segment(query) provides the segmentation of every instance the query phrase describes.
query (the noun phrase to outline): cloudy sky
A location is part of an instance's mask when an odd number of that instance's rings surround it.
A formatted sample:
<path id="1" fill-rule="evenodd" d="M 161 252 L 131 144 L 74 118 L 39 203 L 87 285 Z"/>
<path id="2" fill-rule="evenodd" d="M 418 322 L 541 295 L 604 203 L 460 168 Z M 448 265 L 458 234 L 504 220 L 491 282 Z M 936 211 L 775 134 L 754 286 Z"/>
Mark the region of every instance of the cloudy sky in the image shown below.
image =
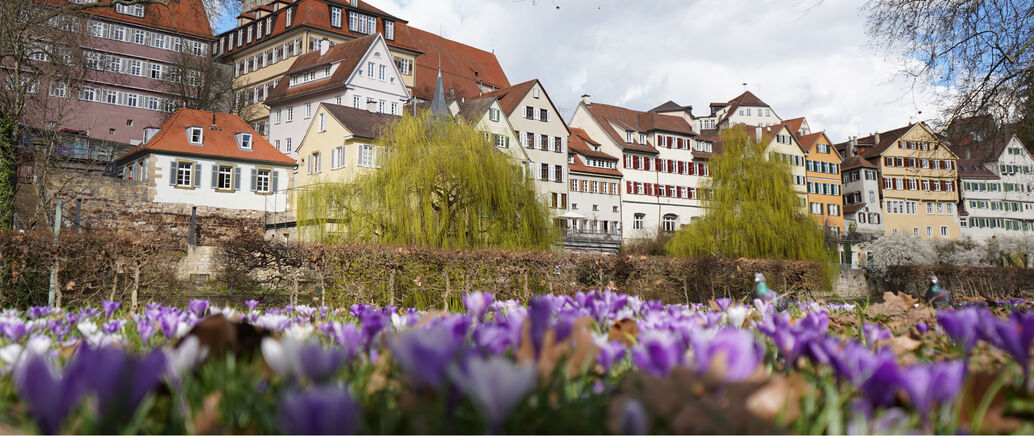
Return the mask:
<path id="1" fill-rule="evenodd" d="M 783 119 L 806 115 L 813 130 L 825 130 L 833 141 L 843 141 L 847 136 L 894 128 L 915 120 L 928 120 L 937 114 L 936 94 L 924 85 L 914 89 L 912 81 L 897 74 L 902 68 L 898 58 L 870 46 L 861 0 L 403 0 L 368 0 L 372 4 L 408 21 L 412 25 L 485 50 L 494 51 L 512 84 L 538 77 L 567 120 L 583 94 L 590 94 L 593 101 L 646 110 L 669 100 L 694 107 L 694 114 L 704 114 L 710 102 L 727 101 L 748 88 L 769 104 Z"/>

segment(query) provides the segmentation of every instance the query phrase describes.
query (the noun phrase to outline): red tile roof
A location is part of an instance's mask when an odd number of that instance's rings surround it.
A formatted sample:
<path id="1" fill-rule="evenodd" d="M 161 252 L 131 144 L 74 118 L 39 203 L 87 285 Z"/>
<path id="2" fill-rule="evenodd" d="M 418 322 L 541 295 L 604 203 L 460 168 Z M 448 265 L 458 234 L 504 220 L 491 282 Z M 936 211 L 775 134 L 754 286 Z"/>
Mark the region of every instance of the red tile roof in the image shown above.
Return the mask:
<path id="1" fill-rule="evenodd" d="M 803 117 L 799 117 L 781 121 L 781 124 L 786 125 L 795 136 L 798 136 L 801 128 L 806 118 Z"/>
<path id="2" fill-rule="evenodd" d="M 239 117 L 233 114 L 219 113 L 189 109 L 179 109 L 174 113 L 161 125 L 160 130 L 150 141 L 138 145 L 117 160 L 123 161 L 141 154 L 152 152 L 162 152 L 228 159 L 264 162 L 285 165 L 295 165 L 295 160 L 283 154 Z M 190 145 L 185 131 L 189 127 L 204 127 L 202 145 Z M 244 132 L 252 135 L 252 150 L 242 150 L 238 145 L 235 134 Z"/>
<path id="3" fill-rule="evenodd" d="M 412 27 L 406 27 L 410 43 L 424 53 L 416 57 L 414 96 L 426 100 L 432 100 L 440 61 L 446 97 L 458 99 L 473 99 L 482 96 L 482 86 L 497 89 L 508 88 L 510 84 L 506 75 L 494 54 Z"/>
<path id="4" fill-rule="evenodd" d="M 856 155 L 847 158 L 842 161 L 841 166 L 841 172 L 857 168 L 868 168 L 875 169 L 878 167 L 866 159 Z"/>
<path id="5" fill-rule="evenodd" d="M 502 109 L 507 116 L 511 116 L 524 98 L 531 91 L 535 84 L 539 84 L 543 95 L 550 104 L 559 119 L 560 113 L 545 90 L 537 78 L 511 86 L 484 94 L 481 98 L 494 98 L 498 99 Z M 566 129 L 566 122 L 564 124 Z"/>
<path id="6" fill-rule="evenodd" d="M 356 137 L 368 139 L 375 139 L 379 137 L 387 126 L 401 117 L 395 115 L 370 112 L 371 111 L 345 106 L 326 103 L 321 104 L 326 110 Z"/>
<path id="7" fill-rule="evenodd" d="M 864 201 L 860 203 L 852 204 L 843 206 L 844 212 L 846 214 L 850 214 L 854 213 L 863 208 L 867 205 Z"/>
<path id="8" fill-rule="evenodd" d="M 236 27 L 219 35 L 223 36 L 236 35 L 237 30 L 262 22 L 269 16 L 273 21 L 272 34 L 255 39 L 238 47 L 236 42 L 218 57 L 225 57 L 232 54 L 266 42 L 286 32 L 307 27 L 321 30 L 347 37 L 358 38 L 368 35 L 349 30 L 347 16 L 348 10 L 357 10 L 369 15 L 378 16 L 376 32 L 383 32 L 383 18 L 394 22 L 394 39 L 387 41 L 387 46 L 412 52 L 419 53 L 410 40 L 408 29 L 405 21 L 392 16 L 361 1 L 358 2 L 358 8 L 353 8 L 345 4 L 336 4 L 342 8 L 342 27 L 331 26 L 330 20 L 329 5 L 323 0 L 298 0 L 261 19 Z M 285 28 L 285 14 L 288 9 L 293 10 L 292 25 Z"/>
<path id="9" fill-rule="evenodd" d="M 712 103 L 710 106 L 720 108 L 729 106 L 729 109 L 719 123 L 729 118 L 740 106 L 761 107 L 771 107 L 755 95 L 749 91 L 745 91 L 745 92 L 724 104 L 718 103 Z"/>
<path id="10" fill-rule="evenodd" d="M 696 136 L 691 126 L 681 117 L 663 115 L 652 112 L 642 112 L 611 105 L 599 103 L 593 103 L 584 106 L 597 122 L 603 130 L 607 132 L 618 145 L 627 150 L 657 153 L 656 149 L 648 141 L 645 145 L 636 142 L 638 138 L 633 137 L 633 142 L 629 143 L 612 127 L 611 123 L 620 125 L 635 131 L 645 133 L 660 131 L 681 134 L 687 136 Z"/>
<path id="11" fill-rule="evenodd" d="M 1001 178 L 1000 177 L 984 166 L 984 161 L 973 159 L 959 159 L 957 163 L 959 178 L 966 179 L 996 180 Z"/>
<path id="12" fill-rule="evenodd" d="M 372 45 L 381 37 L 378 33 L 337 44 L 330 48 L 325 55 L 321 56 L 319 51 L 313 51 L 297 56 L 294 60 L 291 67 L 284 73 L 283 77 L 267 97 L 266 103 L 270 105 L 296 97 L 310 94 L 338 87 L 344 87 L 348 78 L 354 71 Z M 330 78 L 290 87 L 290 75 L 324 65 L 330 65 L 335 63 L 341 63 Z"/>
<path id="13" fill-rule="evenodd" d="M 137 17 L 116 12 L 114 6 L 101 6 L 84 9 L 84 13 L 91 15 L 133 24 L 147 26 L 210 40 L 214 39 L 213 31 L 201 0 L 180 0 L 171 2 L 167 5 L 159 4 L 144 4 L 144 17 Z M 37 2 L 57 6 L 66 6 L 70 3 L 66 0 L 32 0 Z M 97 5 L 104 5 L 112 2 L 106 0 L 99 0 Z"/>
<path id="14" fill-rule="evenodd" d="M 877 145 L 875 141 L 875 135 L 870 135 L 865 137 L 857 138 L 857 144 L 860 148 L 859 154 L 863 157 L 869 159 L 880 155 L 888 148 L 895 143 L 906 133 L 919 123 L 912 123 L 906 126 L 879 133 L 880 141 Z M 845 151 L 850 142 L 844 142 L 834 145 L 842 155 L 846 155 Z"/>
<path id="15" fill-rule="evenodd" d="M 970 159 L 979 162 L 993 162 L 998 160 L 1007 147 L 1013 136 L 1011 135 L 995 135 L 997 136 L 981 141 L 953 141 L 951 148 L 961 159 Z"/>
<path id="16" fill-rule="evenodd" d="M 599 146 L 599 143 L 591 139 L 587 133 L 583 129 L 577 128 L 571 128 L 571 135 L 568 142 L 569 153 L 573 158 L 573 163 L 569 164 L 569 170 L 574 172 L 591 173 L 610 176 L 619 176 L 623 175 L 616 169 L 591 167 L 586 164 L 583 157 L 591 157 L 603 160 L 611 161 L 616 163 L 619 159 L 601 151 L 596 151 L 592 145 Z"/>

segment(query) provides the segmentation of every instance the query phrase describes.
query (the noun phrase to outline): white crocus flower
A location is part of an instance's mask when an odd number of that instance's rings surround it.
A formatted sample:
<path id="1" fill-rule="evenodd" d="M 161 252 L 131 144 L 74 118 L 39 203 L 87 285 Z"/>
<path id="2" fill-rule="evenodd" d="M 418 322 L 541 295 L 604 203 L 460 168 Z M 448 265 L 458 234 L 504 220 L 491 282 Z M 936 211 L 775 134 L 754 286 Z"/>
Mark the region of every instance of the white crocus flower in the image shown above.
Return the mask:
<path id="1" fill-rule="evenodd" d="M 749 313 L 749 309 L 745 306 L 739 305 L 735 305 L 726 309 L 726 315 L 728 320 L 728 324 L 737 328 L 741 328 L 745 320 Z"/>

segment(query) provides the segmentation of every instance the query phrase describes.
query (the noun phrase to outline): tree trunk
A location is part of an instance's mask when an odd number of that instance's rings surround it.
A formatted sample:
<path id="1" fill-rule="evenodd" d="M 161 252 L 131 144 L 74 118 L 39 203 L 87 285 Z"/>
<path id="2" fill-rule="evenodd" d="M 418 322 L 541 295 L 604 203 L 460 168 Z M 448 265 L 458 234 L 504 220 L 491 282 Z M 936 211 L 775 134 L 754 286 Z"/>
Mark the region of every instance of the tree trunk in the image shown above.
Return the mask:
<path id="1" fill-rule="evenodd" d="M 298 291 L 299 284 L 298 281 L 298 272 L 294 270 L 292 277 L 292 291 L 290 299 L 292 305 L 297 305 Z"/>
<path id="2" fill-rule="evenodd" d="M 134 265 L 133 278 L 133 284 L 131 294 L 131 311 L 134 312 L 137 310 L 138 304 L 138 299 L 140 284 L 140 263 L 136 262 Z"/>
<path id="3" fill-rule="evenodd" d="M 388 305 L 393 307 L 395 304 L 395 286 L 396 270 L 393 269 L 390 271 L 388 289 L 389 294 Z"/>
<path id="4" fill-rule="evenodd" d="M 326 299 L 325 301 L 326 293 L 325 278 L 323 274 L 322 274 L 318 277 L 320 277 L 321 302 L 321 306 L 326 306 Z"/>
<path id="5" fill-rule="evenodd" d="M 113 272 L 113 280 L 110 293 L 108 299 L 110 301 L 114 301 L 117 289 L 118 281 L 118 269 L 116 265 Z"/>
<path id="6" fill-rule="evenodd" d="M 450 288 L 450 283 L 448 273 L 445 271 L 442 272 L 445 282 L 445 290 L 443 306 L 444 306 L 444 311 L 449 312 L 449 299 L 451 291 Z"/>

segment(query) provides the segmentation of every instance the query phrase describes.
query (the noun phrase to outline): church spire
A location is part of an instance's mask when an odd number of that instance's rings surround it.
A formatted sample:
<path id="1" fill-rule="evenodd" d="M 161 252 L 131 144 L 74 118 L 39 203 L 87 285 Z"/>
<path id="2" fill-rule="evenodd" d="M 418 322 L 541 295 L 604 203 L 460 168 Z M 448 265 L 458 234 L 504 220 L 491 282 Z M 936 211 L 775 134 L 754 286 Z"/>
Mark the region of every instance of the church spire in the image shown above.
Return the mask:
<path id="1" fill-rule="evenodd" d="M 452 117 L 445 98 L 443 81 L 441 73 L 440 60 L 439 58 L 438 77 L 437 75 L 436 85 L 432 101 L 431 102 L 430 110 L 435 117 Z"/>

